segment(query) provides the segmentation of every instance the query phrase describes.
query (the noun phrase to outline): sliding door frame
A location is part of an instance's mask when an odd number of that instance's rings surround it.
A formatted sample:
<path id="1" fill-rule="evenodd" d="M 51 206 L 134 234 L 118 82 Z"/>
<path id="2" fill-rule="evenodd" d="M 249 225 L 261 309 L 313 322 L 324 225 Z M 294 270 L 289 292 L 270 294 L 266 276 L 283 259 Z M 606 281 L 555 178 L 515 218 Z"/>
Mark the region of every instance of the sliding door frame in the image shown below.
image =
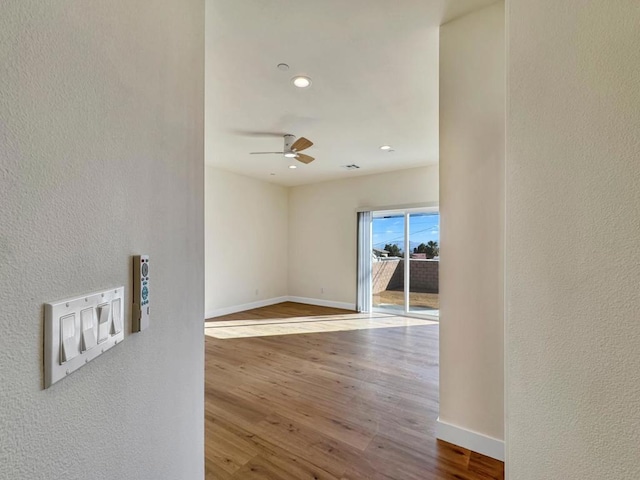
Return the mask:
<path id="1" fill-rule="evenodd" d="M 404 304 L 402 307 L 403 311 L 399 312 L 402 316 L 439 320 L 439 316 L 413 311 L 410 308 L 410 215 L 420 213 L 439 214 L 439 204 L 435 202 L 430 204 L 413 205 L 389 207 L 381 207 L 368 209 L 358 209 L 359 212 L 370 212 L 371 216 L 371 227 L 375 217 L 395 215 L 404 217 L 404 235 L 403 248 L 405 253 L 404 264 Z M 368 265 L 363 269 L 369 272 L 369 286 L 368 290 L 371 297 L 369 304 L 371 306 L 370 311 L 374 313 L 390 313 L 389 309 L 382 308 L 373 306 L 372 297 L 372 284 L 371 280 L 373 267 L 372 262 L 371 255 L 368 255 Z M 373 247 L 372 240 L 371 233 L 368 251 L 371 252 Z M 364 257 L 360 255 L 359 262 L 363 261 Z"/>

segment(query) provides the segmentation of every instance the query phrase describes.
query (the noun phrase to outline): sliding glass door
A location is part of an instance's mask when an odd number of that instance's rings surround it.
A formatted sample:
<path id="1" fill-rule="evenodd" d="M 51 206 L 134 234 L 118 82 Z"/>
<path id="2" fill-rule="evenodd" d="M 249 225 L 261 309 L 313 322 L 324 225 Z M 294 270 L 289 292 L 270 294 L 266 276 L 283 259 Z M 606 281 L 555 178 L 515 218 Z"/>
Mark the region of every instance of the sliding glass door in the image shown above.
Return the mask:
<path id="1" fill-rule="evenodd" d="M 424 315 L 437 317 L 439 312 L 438 296 L 439 292 L 439 215 L 436 208 L 372 212 L 371 245 L 371 263 L 370 267 L 371 277 L 370 287 L 373 310 L 399 314 Z"/>

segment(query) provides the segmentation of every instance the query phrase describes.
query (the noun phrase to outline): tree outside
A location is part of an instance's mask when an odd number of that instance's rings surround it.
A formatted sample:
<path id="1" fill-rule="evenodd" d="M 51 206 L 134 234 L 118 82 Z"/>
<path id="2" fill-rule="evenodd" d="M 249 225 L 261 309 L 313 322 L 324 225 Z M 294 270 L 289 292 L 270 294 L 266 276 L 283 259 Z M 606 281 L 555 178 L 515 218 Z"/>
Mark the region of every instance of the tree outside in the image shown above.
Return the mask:
<path id="1" fill-rule="evenodd" d="M 413 253 L 424 253 L 427 259 L 432 259 L 439 255 L 439 246 L 437 241 L 430 241 L 426 243 L 422 243 L 417 247 L 415 247 Z"/>
<path id="2" fill-rule="evenodd" d="M 389 256 L 392 257 L 404 257 L 404 256 L 401 249 L 395 244 L 386 244 L 384 248 L 385 251 L 389 252 Z"/>

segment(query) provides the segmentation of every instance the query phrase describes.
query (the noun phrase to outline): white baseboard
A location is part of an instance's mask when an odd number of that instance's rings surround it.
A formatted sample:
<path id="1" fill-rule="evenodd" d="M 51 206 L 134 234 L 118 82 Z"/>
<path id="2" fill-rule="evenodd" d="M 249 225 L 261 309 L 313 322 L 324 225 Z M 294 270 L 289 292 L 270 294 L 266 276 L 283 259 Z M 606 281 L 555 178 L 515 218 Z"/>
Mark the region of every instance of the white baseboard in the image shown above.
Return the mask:
<path id="1" fill-rule="evenodd" d="M 205 312 L 205 319 L 207 319 L 240 312 L 253 309 L 272 305 L 284 302 L 289 301 L 289 297 L 283 296 L 258 301 L 245 304 L 238 305 L 216 309 L 211 311 Z"/>
<path id="2" fill-rule="evenodd" d="M 287 301 L 305 304 L 335 308 L 355 311 L 356 307 L 355 303 L 339 302 L 321 299 L 303 297 L 289 296 Z"/>
<path id="3" fill-rule="evenodd" d="M 505 456 L 505 448 L 504 441 L 493 438 L 480 433 L 465 429 L 442 421 L 438 417 L 436 428 L 436 438 L 484 455 L 504 462 Z"/>
<path id="4" fill-rule="evenodd" d="M 287 301 L 312 305 L 329 307 L 355 311 L 355 303 L 338 302 L 327 300 L 302 297 L 288 296 L 282 296 L 250 303 L 221 308 L 205 312 L 205 319 L 213 318 L 253 309 L 282 303 Z"/>

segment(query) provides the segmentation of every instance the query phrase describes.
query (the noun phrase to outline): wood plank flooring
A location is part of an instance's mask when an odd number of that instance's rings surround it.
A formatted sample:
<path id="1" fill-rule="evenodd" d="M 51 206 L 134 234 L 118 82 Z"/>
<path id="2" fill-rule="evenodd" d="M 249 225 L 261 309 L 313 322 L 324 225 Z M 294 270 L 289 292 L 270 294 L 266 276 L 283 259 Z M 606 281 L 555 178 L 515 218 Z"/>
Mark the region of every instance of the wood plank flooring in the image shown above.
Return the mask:
<path id="1" fill-rule="evenodd" d="M 434 431 L 438 410 L 438 325 L 413 325 L 404 327 L 222 339 L 206 336 L 205 411 L 205 460 L 207 480 L 419 480 L 439 479 L 482 480 L 504 478 L 503 463 L 434 439 Z M 325 321 L 351 313 L 341 310 L 286 303 L 217 318 L 213 321 L 286 319 L 306 316 Z"/>
<path id="2" fill-rule="evenodd" d="M 415 318 L 403 317 L 385 313 L 376 313 L 375 315 L 350 313 L 346 314 L 323 316 L 298 316 L 290 318 L 254 319 L 241 320 L 209 321 L 205 323 L 205 335 L 221 339 L 228 338 L 258 337 L 310 333 L 333 332 L 356 330 L 366 330 L 380 328 L 386 328 L 403 327 L 419 325 L 435 325 L 436 321 Z"/>

